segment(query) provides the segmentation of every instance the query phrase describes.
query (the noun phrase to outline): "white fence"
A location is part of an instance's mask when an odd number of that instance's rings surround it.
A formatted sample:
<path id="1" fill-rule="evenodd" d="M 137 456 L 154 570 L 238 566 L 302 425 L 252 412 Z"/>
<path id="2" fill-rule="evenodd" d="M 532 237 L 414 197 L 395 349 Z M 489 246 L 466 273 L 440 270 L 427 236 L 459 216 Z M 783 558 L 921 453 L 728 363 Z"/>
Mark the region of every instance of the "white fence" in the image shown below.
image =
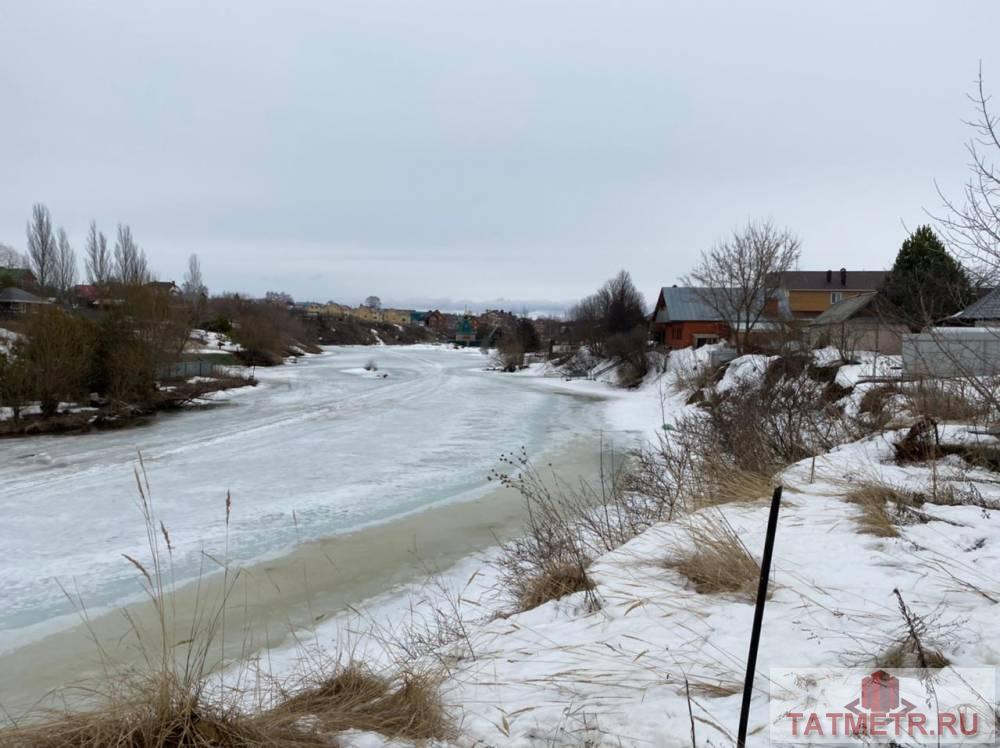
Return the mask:
<path id="1" fill-rule="evenodd" d="M 904 336 L 902 343 L 903 374 L 908 377 L 934 377 L 989 376 L 1000 374 L 1000 328 L 978 328 L 942 327 Z"/>

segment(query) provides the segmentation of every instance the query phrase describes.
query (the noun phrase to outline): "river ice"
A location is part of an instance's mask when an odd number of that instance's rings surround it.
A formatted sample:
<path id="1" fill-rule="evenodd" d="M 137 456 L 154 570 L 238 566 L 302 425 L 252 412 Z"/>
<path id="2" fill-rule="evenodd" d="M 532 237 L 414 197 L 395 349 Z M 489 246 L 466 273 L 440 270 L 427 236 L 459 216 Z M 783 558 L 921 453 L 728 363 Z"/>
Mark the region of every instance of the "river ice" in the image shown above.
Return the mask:
<path id="1" fill-rule="evenodd" d="M 476 496 L 484 487 L 486 474 L 501 452 L 524 446 L 535 453 L 567 436 L 598 427 L 599 412 L 578 398 L 497 373 L 484 371 L 480 353 L 416 346 L 404 348 L 335 348 L 284 367 L 257 371 L 259 386 L 229 392 L 210 408 L 157 417 L 149 426 L 75 436 L 37 437 L 0 442 L 0 617 L 0 652 L 77 617 L 59 585 L 80 598 L 91 611 L 116 606 L 140 594 L 139 577 L 121 554 L 148 559 L 133 470 L 140 449 L 146 465 L 156 513 L 170 532 L 177 583 L 214 567 L 203 551 L 219 559 L 227 552 L 225 493 L 231 491 L 233 506 L 228 535 L 228 559 L 244 562 L 282 553 L 297 542 L 359 528 L 437 503 Z M 373 357 L 386 378 L 366 377 L 362 366 Z"/>

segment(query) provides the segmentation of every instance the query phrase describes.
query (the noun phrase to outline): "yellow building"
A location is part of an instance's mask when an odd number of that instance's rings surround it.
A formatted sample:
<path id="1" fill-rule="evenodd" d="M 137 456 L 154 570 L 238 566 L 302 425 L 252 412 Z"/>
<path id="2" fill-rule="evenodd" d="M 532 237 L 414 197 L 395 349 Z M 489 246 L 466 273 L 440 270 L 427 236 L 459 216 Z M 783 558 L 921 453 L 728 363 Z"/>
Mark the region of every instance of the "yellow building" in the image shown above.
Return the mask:
<path id="1" fill-rule="evenodd" d="M 322 315 L 328 317 L 341 318 L 355 315 L 354 314 L 354 310 L 348 306 L 331 302 L 323 306 L 321 313 Z"/>
<path id="2" fill-rule="evenodd" d="M 364 306 L 359 306 L 354 311 L 354 316 L 360 320 L 378 322 L 383 321 L 382 310 Z"/>
<path id="3" fill-rule="evenodd" d="M 407 325 L 411 323 L 411 317 L 412 313 L 410 310 L 390 309 L 384 309 L 382 312 L 382 318 L 384 322 L 401 325 Z"/>
<path id="4" fill-rule="evenodd" d="M 840 301 L 865 293 L 877 291 L 883 282 L 886 271 L 849 271 L 843 268 L 838 271 L 789 271 L 782 273 L 778 285 L 787 293 L 791 314 L 798 318 L 815 318 Z"/>

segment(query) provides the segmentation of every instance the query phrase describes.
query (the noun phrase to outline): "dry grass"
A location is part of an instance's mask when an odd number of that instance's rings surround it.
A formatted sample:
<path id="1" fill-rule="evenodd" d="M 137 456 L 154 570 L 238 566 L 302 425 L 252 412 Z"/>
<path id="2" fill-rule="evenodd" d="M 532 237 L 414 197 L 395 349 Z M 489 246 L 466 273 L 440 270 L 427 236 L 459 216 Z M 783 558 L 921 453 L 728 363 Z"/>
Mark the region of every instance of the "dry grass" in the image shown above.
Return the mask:
<path id="1" fill-rule="evenodd" d="M 915 517 L 910 508 L 922 504 L 922 499 L 914 493 L 882 482 L 872 481 L 863 484 L 850 492 L 846 499 L 860 508 L 859 524 L 862 531 L 879 537 L 899 537 L 898 524 L 912 523 Z"/>
<path id="2" fill-rule="evenodd" d="M 757 501 L 770 496 L 775 484 L 770 476 L 751 470 L 745 470 L 726 465 L 721 462 L 708 460 L 703 464 L 701 479 L 693 492 L 692 501 L 692 509 L 697 509 L 731 503 Z"/>
<path id="3" fill-rule="evenodd" d="M 406 672 L 401 675 L 384 675 L 373 672 L 362 664 L 349 664 L 330 678 L 297 689 L 284 701 L 260 718 L 279 734 L 284 730 L 310 724 L 315 733 L 335 734 L 350 729 L 376 732 L 387 737 L 414 740 L 445 738 L 450 732 L 449 721 L 439 699 L 440 676 L 429 673 Z"/>
<path id="4" fill-rule="evenodd" d="M 565 562 L 552 565 L 535 576 L 523 580 L 519 586 L 517 603 L 519 612 L 527 611 L 553 600 L 557 600 L 568 595 L 578 592 L 591 592 L 595 587 L 582 563 Z"/>
<path id="5" fill-rule="evenodd" d="M 0 745 L 22 748 L 232 748 L 247 746 L 270 745 L 291 748 L 331 745 L 330 740 L 323 740 L 291 725 L 281 725 L 208 703 L 186 683 L 178 682 L 167 672 L 121 683 L 114 694 L 107 694 L 101 707 L 90 712 L 56 714 L 41 723 L 21 728 L 10 728 L 0 731 Z"/>
<path id="6" fill-rule="evenodd" d="M 877 432 L 887 428 L 895 416 L 893 402 L 899 391 L 898 384 L 883 384 L 870 387 L 865 392 L 859 404 L 859 413 L 868 420 L 868 431 Z"/>
<path id="7" fill-rule="evenodd" d="M 439 679 L 436 675 L 408 673 L 398 676 L 379 676 L 358 665 L 350 665 L 325 680 L 291 689 L 279 703 L 270 709 L 238 709 L 204 699 L 198 691 L 166 674 L 155 674 L 141 680 L 125 680 L 114 694 L 108 694 L 102 708 L 86 713 L 59 714 L 40 724 L 0 732 L 0 744 L 18 748 L 231 748 L 251 746 L 275 746 L 281 748 L 304 748 L 336 746 L 336 734 L 349 729 L 377 732 L 387 737 L 414 740 L 444 738 L 450 734 L 450 723 L 438 696 Z"/>
<path id="8" fill-rule="evenodd" d="M 906 392 L 911 410 L 916 414 L 941 421 L 969 421 L 985 416 L 986 407 L 967 397 L 963 389 L 957 391 L 946 382 L 926 380 L 920 382 Z"/>
<path id="9" fill-rule="evenodd" d="M 695 676 L 690 678 L 689 685 L 690 691 L 703 696 L 713 698 L 726 698 L 742 692 L 743 687 L 743 683 L 735 678 L 730 679 L 720 678 L 711 679 L 704 677 L 699 677 Z"/>
<path id="10" fill-rule="evenodd" d="M 925 649 L 921 652 L 910 639 L 890 647 L 876 658 L 875 666 L 881 668 L 892 668 L 897 669 L 926 667 L 932 669 L 938 669 L 946 667 L 950 664 L 949 660 L 939 651 L 935 649 Z M 921 662 L 927 663 L 921 666 Z"/>
<path id="11" fill-rule="evenodd" d="M 755 600 L 761 571 L 759 564 L 743 543 L 734 529 L 720 513 L 715 516 L 704 516 L 688 525 L 689 544 L 667 562 L 667 566 L 675 569 L 687 578 L 698 592 L 705 594 L 732 593 L 751 602 Z"/>

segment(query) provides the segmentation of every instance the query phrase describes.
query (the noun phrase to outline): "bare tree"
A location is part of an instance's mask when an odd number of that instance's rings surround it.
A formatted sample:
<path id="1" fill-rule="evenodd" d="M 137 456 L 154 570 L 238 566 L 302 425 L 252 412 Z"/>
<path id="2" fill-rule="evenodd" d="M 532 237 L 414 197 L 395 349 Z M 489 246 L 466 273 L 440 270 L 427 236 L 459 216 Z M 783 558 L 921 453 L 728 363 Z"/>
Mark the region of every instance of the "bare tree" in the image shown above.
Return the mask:
<path id="1" fill-rule="evenodd" d="M 150 275 L 146 258 L 144 251 L 136 244 L 129 226 L 119 224 L 114 252 L 115 278 L 124 285 L 142 285 L 150 281 Z"/>
<path id="2" fill-rule="evenodd" d="M 32 217 L 27 226 L 27 243 L 30 266 L 39 285 L 43 288 L 50 286 L 55 272 L 57 251 L 56 240 L 49 211 L 43 204 L 34 204 L 32 211 Z"/>
<path id="3" fill-rule="evenodd" d="M 364 306 L 368 308 L 373 310 L 377 310 L 381 308 L 382 304 L 380 298 L 377 296 L 371 295 L 366 298 L 364 302 Z"/>
<path id="4" fill-rule="evenodd" d="M 950 249 L 964 258 L 975 274 L 982 275 L 981 284 L 995 282 L 1000 274 L 1000 166 L 996 163 L 1000 155 L 1000 117 L 992 113 L 990 106 L 990 96 L 986 93 L 980 64 L 975 93 L 968 96 L 975 109 L 975 118 L 966 122 L 974 133 L 966 145 L 970 160 L 969 164 L 970 176 L 964 188 L 962 199 L 954 200 L 947 197 L 938 187 L 938 191 L 947 213 L 937 218 L 947 239 Z"/>
<path id="5" fill-rule="evenodd" d="M 589 344 L 596 354 L 603 355 L 604 344 L 613 336 L 631 336 L 645 347 L 645 338 L 634 333 L 637 327 L 646 330 L 645 302 L 641 294 L 635 287 L 629 273 L 623 269 L 617 275 L 605 282 L 597 292 L 581 300 L 570 312 L 578 336 Z"/>
<path id="6" fill-rule="evenodd" d="M 751 332 L 765 314 L 781 283 L 781 274 L 793 268 L 799 257 L 800 241 L 786 229 L 778 229 L 769 221 L 750 221 L 743 229 L 734 230 L 730 238 L 720 241 L 712 250 L 702 253 L 698 266 L 683 279 L 685 284 L 698 288 L 700 296 L 730 328 L 738 351 L 742 353 L 747 349 Z"/>
<path id="7" fill-rule="evenodd" d="M 107 239 L 103 232 L 98 232 L 96 222 L 91 221 L 86 250 L 86 269 L 88 281 L 92 284 L 103 285 L 110 281 L 113 273 L 113 260 L 107 243 Z"/>
<path id="8" fill-rule="evenodd" d="M 52 284 L 55 289 L 64 294 L 68 292 L 76 282 L 77 276 L 77 268 L 75 252 L 69 242 L 67 234 L 64 228 L 60 227 L 57 233 L 57 244 L 56 259 L 53 276 Z"/>
<path id="9" fill-rule="evenodd" d="M 23 254 L 10 245 L 0 243 L 0 268 L 11 268 L 16 269 L 27 268 L 29 264 L 28 258 Z"/>
<path id="10" fill-rule="evenodd" d="M 182 288 L 184 295 L 192 300 L 197 300 L 207 295 L 207 289 L 203 282 L 202 274 L 200 266 L 200 261 L 197 254 L 190 254 L 188 262 L 188 269 L 185 275 Z"/>

